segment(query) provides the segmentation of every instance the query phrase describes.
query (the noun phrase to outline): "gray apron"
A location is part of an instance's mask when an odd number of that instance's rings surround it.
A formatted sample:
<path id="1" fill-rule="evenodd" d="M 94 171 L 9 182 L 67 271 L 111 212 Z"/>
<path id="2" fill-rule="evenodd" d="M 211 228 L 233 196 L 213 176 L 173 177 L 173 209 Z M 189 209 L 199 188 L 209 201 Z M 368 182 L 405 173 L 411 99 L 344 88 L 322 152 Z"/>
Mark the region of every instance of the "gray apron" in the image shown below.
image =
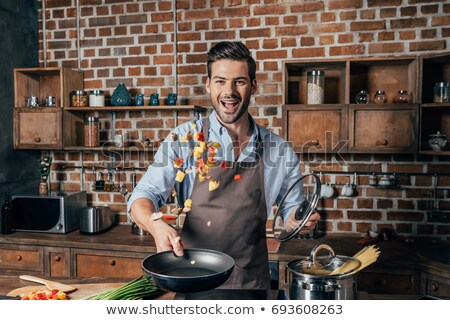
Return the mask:
<path id="1" fill-rule="evenodd" d="M 234 258 L 235 266 L 230 278 L 221 288 L 234 289 L 270 289 L 270 281 L 266 235 L 266 229 L 267 213 L 264 188 L 264 179 L 263 150 L 261 140 L 258 134 L 257 145 L 257 162 L 227 162 L 227 168 L 217 167 L 210 170 L 211 180 L 219 180 L 221 185 L 216 189 L 209 192 L 209 179 L 201 182 L 196 175 L 192 193 L 192 209 L 186 216 L 181 235 L 185 248 L 202 248 L 211 249 L 223 252 Z M 205 141 L 208 141 L 210 121 L 207 117 L 203 122 L 203 131 L 205 135 Z M 242 180 L 234 180 L 235 174 L 242 176 Z"/>

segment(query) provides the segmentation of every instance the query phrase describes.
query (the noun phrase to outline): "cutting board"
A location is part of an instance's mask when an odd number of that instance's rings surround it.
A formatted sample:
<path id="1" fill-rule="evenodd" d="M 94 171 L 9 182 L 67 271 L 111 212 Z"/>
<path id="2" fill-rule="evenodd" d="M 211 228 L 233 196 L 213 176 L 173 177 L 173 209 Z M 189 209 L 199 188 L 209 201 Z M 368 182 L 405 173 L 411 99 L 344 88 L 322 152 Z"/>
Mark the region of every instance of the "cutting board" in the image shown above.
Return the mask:
<path id="1" fill-rule="evenodd" d="M 123 283 L 95 283 L 91 284 L 74 284 L 77 290 L 68 294 L 68 298 L 72 300 L 82 300 L 88 297 L 123 285 Z M 28 294 L 35 291 L 42 290 L 49 290 L 43 285 L 37 285 L 35 286 L 28 286 L 15 289 L 8 293 L 8 296 L 19 296 Z"/>

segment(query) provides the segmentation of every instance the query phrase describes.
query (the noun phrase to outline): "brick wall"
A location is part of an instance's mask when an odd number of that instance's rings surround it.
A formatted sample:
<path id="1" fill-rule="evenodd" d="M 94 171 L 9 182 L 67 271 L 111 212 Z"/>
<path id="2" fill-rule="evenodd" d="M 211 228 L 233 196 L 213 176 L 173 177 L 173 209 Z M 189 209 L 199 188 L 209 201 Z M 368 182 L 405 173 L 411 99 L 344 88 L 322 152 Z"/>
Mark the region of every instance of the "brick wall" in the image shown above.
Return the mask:
<path id="1" fill-rule="evenodd" d="M 220 40 L 241 40 L 251 49 L 257 61 L 259 89 L 253 100 L 252 114 L 258 123 L 281 135 L 282 61 L 289 59 L 329 58 L 403 55 L 447 52 L 450 45 L 450 3 L 438 0 L 349 0 L 319 1 L 267 0 L 241 0 L 177 1 L 176 19 L 177 31 L 175 35 L 173 1 L 105 0 L 79 0 L 80 9 L 77 13 L 76 0 L 46 0 L 46 53 L 43 44 L 42 10 L 40 10 L 40 61 L 42 66 L 46 55 L 47 66 L 61 66 L 84 69 L 85 89 L 103 89 L 109 96 L 120 81 L 125 83 L 132 93 L 142 92 L 147 96 L 156 91 L 163 99 L 171 92 L 177 92 L 183 103 L 208 106 L 209 102 L 204 88 L 206 73 L 205 56 L 212 44 Z M 444 221 L 430 219 L 427 214 L 427 194 L 433 190 L 431 177 L 412 177 L 403 182 L 404 188 L 388 190 L 369 187 L 367 176 L 361 176 L 358 182 L 357 197 L 346 198 L 338 197 L 321 201 L 319 209 L 324 217 L 322 228 L 328 231 L 347 233 L 360 233 L 386 226 L 396 229 L 399 234 L 447 237 L 450 232 L 450 225 Z M 450 159 L 427 156 L 369 155 L 347 155 L 347 166 L 340 166 L 327 161 L 322 170 L 346 170 L 404 172 L 449 172 Z M 84 152 L 54 153 L 55 161 L 51 189 L 79 190 L 82 181 L 86 190 L 91 190 L 95 175 L 89 171 L 57 169 L 62 165 L 107 165 L 112 162 L 108 154 Z M 132 139 L 140 141 L 146 138 L 157 140 L 163 138 L 174 125 L 172 112 L 143 113 L 131 112 L 118 115 L 116 129 L 130 132 Z M 117 193 L 90 192 L 89 197 L 93 204 L 107 203 L 112 207 L 121 222 L 126 222 L 125 197 Z M 117 157 L 125 166 L 144 167 L 152 157 L 150 153 L 127 152 Z M 450 210 L 449 189 L 450 179 L 444 178 L 439 180 L 437 205 L 443 210 Z M 327 175 L 323 179 L 339 184 L 348 182 L 348 175 Z M 102 119 L 103 139 L 108 139 L 109 118 L 105 114 Z M 130 170 L 119 174 L 130 188 Z M 179 124 L 195 116 L 189 112 L 180 116 Z M 321 169 L 303 166 L 305 172 Z M 79 16 L 79 33 L 76 25 Z M 81 46 L 78 51 L 77 38 Z"/>

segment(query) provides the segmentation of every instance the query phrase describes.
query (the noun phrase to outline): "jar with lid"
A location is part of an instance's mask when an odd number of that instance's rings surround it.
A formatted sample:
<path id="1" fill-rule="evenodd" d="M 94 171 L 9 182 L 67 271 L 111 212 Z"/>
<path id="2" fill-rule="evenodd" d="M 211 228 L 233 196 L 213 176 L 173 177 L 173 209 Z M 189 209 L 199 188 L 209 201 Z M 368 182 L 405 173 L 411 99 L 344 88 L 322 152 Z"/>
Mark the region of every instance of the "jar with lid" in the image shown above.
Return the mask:
<path id="1" fill-rule="evenodd" d="M 397 103 L 409 103 L 410 99 L 410 97 L 407 91 L 408 90 L 399 90 L 397 95 L 394 98 L 394 102 Z"/>
<path id="2" fill-rule="evenodd" d="M 370 99 L 369 95 L 366 90 L 362 90 L 356 95 L 355 100 L 357 104 L 368 104 Z"/>
<path id="3" fill-rule="evenodd" d="M 70 95 L 71 106 L 74 107 L 87 107 L 88 105 L 88 96 L 86 92 L 82 90 L 75 90 L 77 91 L 72 91 Z"/>
<path id="4" fill-rule="evenodd" d="M 324 104 L 324 89 L 325 75 L 324 71 L 318 70 L 313 70 L 308 72 L 307 73 L 307 104 Z"/>
<path id="5" fill-rule="evenodd" d="M 89 106 L 94 107 L 100 107 L 105 106 L 105 100 L 104 91 L 102 90 L 91 90 L 89 94 Z"/>
<path id="6" fill-rule="evenodd" d="M 449 101 L 450 87 L 450 83 L 448 82 L 439 82 L 435 84 L 433 92 L 434 92 L 434 97 L 433 102 L 436 103 L 448 103 Z"/>
<path id="7" fill-rule="evenodd" d="M 97 117 L 90 117 L 90 116 L 85 118 L 84 125 L 84 146 L 87 147 L 98 147 L 99 145 L 99 118 Z"/>
<path id="8" fill-rule="evenodd" d="M 381 104 L 386 103 L 387 99 L 385 92 L 386 91 L 380 90 L 379 90 L 375 92 L 374 99 L 373 99 L 376 104 Z"/>

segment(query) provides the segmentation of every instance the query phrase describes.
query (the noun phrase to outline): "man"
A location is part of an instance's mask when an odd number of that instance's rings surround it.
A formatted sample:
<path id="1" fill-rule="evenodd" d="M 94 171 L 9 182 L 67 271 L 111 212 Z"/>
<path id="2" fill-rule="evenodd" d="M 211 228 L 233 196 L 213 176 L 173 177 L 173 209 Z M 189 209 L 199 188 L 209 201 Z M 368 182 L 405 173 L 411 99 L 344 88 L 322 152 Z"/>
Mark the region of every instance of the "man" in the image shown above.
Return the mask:
<path id="1" fill-rule="evenodd" d="M 208 53 L 206 90 L 210 95 L 214 111 L 208 118 L 183 124 L 174 130 L 171 136 L 166 139 L 155 156 L 155 160 L 141 180 L 129 200 L 131 218 L 142 228 L 150 232 L 155 240 L 158 252 L 172 250 L 178 255 L 183 255 L 183 248 L 195 247 L 213 249 L 227 253 L 235 259 L 235 268 L 224 288 L 268 289 L 270 285 L 266 239 L 266 221 L 274 203 L 279 202 L 290 186 L 301 177 L 299 162 L 291 147 L 280 137 L 257 125 L 249 114 L 248 109 L 251 96 L 256 92 L 257 82 L 255 77 L 256 65 L 247 47 L 239 42 L 219 42 Z M 155 214 L 164 203 L 175 185 L 180 203 L 188 209 L 180 240 L 176 230 L 167 224 Z M 281 209 L 288 229 L 293 229 L 298 223 L 293 217 L 296 209 L 303 199 L 300 185 L 298 191 L 289 193 Z M 315 212 L 306 225 L 306 231 L 313 229 L 321 216 Z M 181 170 L 185 176 L 181 183 L 178 175 Z"/>

